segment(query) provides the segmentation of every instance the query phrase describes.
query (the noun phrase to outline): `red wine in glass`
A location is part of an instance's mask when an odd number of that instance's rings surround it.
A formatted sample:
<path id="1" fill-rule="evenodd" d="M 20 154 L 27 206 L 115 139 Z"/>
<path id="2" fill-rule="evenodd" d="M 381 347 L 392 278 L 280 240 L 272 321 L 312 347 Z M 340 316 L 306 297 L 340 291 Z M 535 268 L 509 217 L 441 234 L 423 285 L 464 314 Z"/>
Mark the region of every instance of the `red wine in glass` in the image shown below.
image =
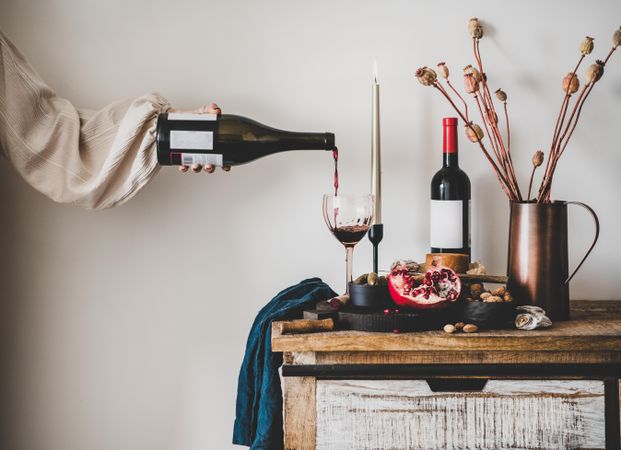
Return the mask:
<path id="1" fill-rule="evenodd" d="M 323 200 L 323 212 L 325 223 L 336 238 L 344 245 L 346 252 L 346 293 L 348 290 L 348 284 L 352 279 L 352 271 L 353 249 L 356 244 L 362 239 L 369 229 L 373 216 L 373 196 L 368 194 L 342 194 L 338 196 L 332 195 L 324 195 Z"/>
<path id="2" fill-rule="evenodd" d="M 335 228 L 331 230 L 335 237 L 345 246 L 354 246 L 362 239 L 369 229 L 369 225 L 352 225 L 348 226 L 342 226 Z"/>

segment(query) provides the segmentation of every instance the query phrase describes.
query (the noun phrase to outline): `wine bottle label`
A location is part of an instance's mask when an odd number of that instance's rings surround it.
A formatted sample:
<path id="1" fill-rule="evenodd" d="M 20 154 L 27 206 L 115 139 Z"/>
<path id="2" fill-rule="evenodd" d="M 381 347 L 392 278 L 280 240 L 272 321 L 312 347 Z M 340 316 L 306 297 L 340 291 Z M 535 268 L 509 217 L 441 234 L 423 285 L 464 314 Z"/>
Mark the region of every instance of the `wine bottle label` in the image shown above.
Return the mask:
<path id="1" fill-rule="evenodd" d="M 167 120 L 184 121 L 217 121 L 217 114 L 207 114 L 185 113 L 168 113 Z"/>
<path id="2" fill-rule="evenodd" d="M 431 200 L 430 217 L 431 232 L 430 241 L 431 247 L 440 248 L 462 248 L 464 244 L 463 241 L 463 204 L 462 200 Z"/>
<path id="3" fill-rule="evenodd" d="M 196 164 L 203 166 L 209 164 L 216 166 L 223 166 L 223 154 L 207 154 L 185 153 L 181 153 L 181 159 L 182 165 L 190 166 Z"/>
<path id="4" fill-rule="evenodd" d="M 170 130 L 170 149 L 185 150 L 213 150 L 213 132 L 209 131 L 198 131 L 176 130 Z"/>

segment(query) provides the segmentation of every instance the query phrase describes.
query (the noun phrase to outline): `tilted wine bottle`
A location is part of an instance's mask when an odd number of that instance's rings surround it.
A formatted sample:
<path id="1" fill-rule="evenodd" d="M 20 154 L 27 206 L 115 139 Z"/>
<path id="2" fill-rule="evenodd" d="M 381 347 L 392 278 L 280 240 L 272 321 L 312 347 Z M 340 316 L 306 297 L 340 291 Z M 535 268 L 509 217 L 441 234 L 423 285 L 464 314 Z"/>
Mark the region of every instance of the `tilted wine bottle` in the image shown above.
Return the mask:
<path id="1" fill-rule="evenodd" d="M 160 165 L 175 165 L 210 164 L 218 166 L 243 164 L 271 154 L 291 150 L 333 150 L 335 146 L 334 133 L 310 133 L 285 131 L 266 126 L 246 117 L 227 114 L 162 113 L 158 116 L 157 131 L 157 157 Z"/>
<path id="2" fill-rule="evenodd" d="M 443 118 L 443 167 L 432 177 L 431 186 L 430 223 L 431 233 L 431 253 L 457 253 L 471 255 L 470 232 L 470 209 L 471 187 L 469 178 L 464 171 L 459 168 L 458 161 L 457 118 Z"/>

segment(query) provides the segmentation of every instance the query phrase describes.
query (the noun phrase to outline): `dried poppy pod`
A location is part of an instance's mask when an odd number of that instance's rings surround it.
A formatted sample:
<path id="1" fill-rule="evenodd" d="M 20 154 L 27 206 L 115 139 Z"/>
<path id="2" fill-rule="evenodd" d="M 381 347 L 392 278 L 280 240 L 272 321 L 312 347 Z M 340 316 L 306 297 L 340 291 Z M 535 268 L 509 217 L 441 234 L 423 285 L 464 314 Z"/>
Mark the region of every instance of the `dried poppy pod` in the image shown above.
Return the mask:
<path id="1" fill-rule="evenodd" d="M 478 18 L 474 17 L 476 18 L 471 18 L 468 23 L 468 30 L 471 36 L 476 39 L 480 39 L 483 35 L 483 30 L 482 26 L 479 21 Z"/>
<path id="2" fill-rule="evenodd" d="M 613 43 L 613 47 L 616 48 L 621 45 L 621 26 L 619 29 L 615 30 L 614 34 L 613 32 L 613 37 L 612 39 Z"/>
<path id="3" fill-rule="evenodd" d="M 501 89 L 497 89 L 495 92 L 496 97 L 501 101 L 504 102 L 508 101 L 507 100 L 507 96 L 505 92 Z"/>
<path id="4" fill-rule="evenodd" d="M 466 74 L 472 74 L 475 79 L 477 82 L 481 82 L 483 78 L 480 72 L 475 68 L 471 65 L 467 65 L 463 70 L 465 75 Z"/>
<path id="5" fill-rule="evenodd" d="M 544 155 L 543 151 L 539 150 L 537 150 L 534 154 L 532 158 L 532 163 L 534 167 L 538 167 L 541 166 L 544 160 Z"/>
<path id="6" fill-rule="evenodd" d="M 580 50 L 581 54 L 586 56 L 587 55 L 591 53 L 594 47 L 593 40 L 594 40 L 592 37 L 586 36 L 584 40 L 581 44 L 580 46 Z"/>
<path id="7" fill-rule="evenodd" d="M 482 140 L 484 136 L 483 130 L 482 130 L 480 126 L 471 122 L 470 123 L 465 125 L 466 129 L 466 134 L 468 138 L 471 142 L 478 142 Z"/>
<path id="8" fill-rule="evenodd" d="M 445 63 L 446 62 L 441 62 L 437 64 L 437 69 L 440 76 L 445 79 L 448 79 L 449 75 L 449 70 Z"/>
<path id="9" fill-rule="evenodd" d="M 464 75 L 464 86 L 467 93 L 475 93 L 479 91 L 479 84 L 476 80 L 472 74 L 469 73 Z"/>
<path id="10" fill-rule="evenodd" d="M 432 69 L 425 66 L 425 67 L 420 68 L 416 71 L 415 75 L 418 80 L 422 85 L 426 86 L 430 86 L 434 84 L 437 80 L 437 76 L 436 72 Z"/>
<path id="11" fill-rule="evenodd" d="M 604 72 L 604 64 L 601 60 L 597 60 L 596 62 L 588 67 L 586 71 L 585 78 L 585 82 L 588 84 L 597 82 L 602 76 Z"/>
<path id="12" fill-rule="evenodd" d="M 572 94 L 576 92 L 579 88 L 580 83 L 576 74 L 570 71 L 563 80 L 562 86 L 564 91 L 568 94 Z"/>
<path id="13" fill-rule="evenodd" d="M 488 112 L 487 110 L 486 118 L 487 122 L 492 126 L 498 123 L 498 116 L 491 108 Z"/>

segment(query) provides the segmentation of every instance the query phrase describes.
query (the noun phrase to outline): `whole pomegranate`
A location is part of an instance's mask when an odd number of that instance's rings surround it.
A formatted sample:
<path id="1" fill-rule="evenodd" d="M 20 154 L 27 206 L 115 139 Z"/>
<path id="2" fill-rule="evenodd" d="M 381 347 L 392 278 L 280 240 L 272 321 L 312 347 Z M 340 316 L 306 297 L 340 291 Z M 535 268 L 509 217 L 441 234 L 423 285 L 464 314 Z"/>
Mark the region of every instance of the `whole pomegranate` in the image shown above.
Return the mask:
<path id="1" fill-rule="evenodd" d="M 414 272 L 409 262 L 397 261 L 391 268 L 391 272 L 388 278 L 389 291 L 394 302 L 400 306 L 421 310 L 443 308 L 458 300 L 461 289 L 461 281 L 455 272 L 449 268 L 439 265 L 431 266 L 424 275 Z"/>

